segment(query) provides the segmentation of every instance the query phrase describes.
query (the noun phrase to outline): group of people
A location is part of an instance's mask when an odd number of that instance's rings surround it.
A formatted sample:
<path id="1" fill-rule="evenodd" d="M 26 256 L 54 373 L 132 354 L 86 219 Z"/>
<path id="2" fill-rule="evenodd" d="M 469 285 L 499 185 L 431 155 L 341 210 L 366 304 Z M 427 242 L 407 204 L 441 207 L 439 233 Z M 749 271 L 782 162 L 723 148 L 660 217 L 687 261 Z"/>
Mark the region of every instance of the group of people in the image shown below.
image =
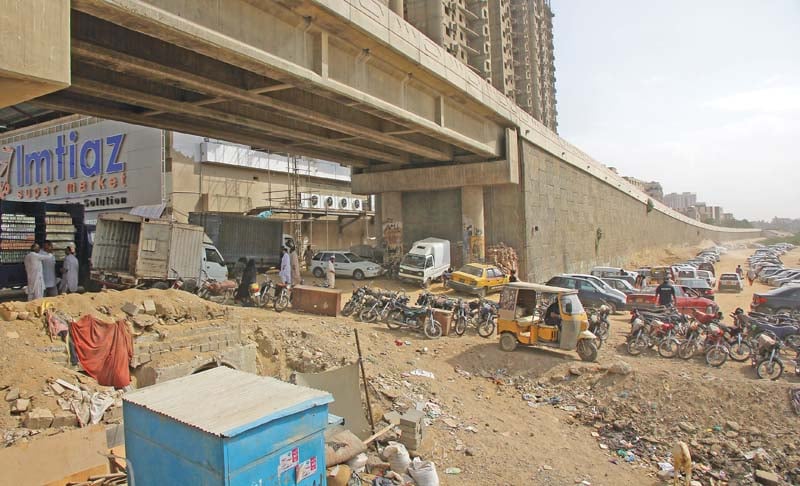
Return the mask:
<path id="1" fill-rule="evenodd" d="M 53 243 L 46 239 L 42 248 L 38 243 L 31 244 L 30 251 L 23 259 L 27 277 L 27 297 L 29 301 L 45 297 L 51 297 L 63 293 L 73 293 L 78 291 L 79 269 L 79 263 L 75 254 L 75 248 L 71 245 L 64 250 L 66 255 L 61 270 L 61 279 L 59 284 L 56 272 L 56 260 L 53 250 Z"/>
<path id="2" fill-rule="evenodd" d="M 757 277 L 755 270 L 749 269 L 746 274 L 746 277 L 750 286 L 752 286 L 754 281 Z M 737 267 L 735 271 L 741 280 L 743 280 L 745 276 L 745 272 L 741 265 L 737 265 Z"/>

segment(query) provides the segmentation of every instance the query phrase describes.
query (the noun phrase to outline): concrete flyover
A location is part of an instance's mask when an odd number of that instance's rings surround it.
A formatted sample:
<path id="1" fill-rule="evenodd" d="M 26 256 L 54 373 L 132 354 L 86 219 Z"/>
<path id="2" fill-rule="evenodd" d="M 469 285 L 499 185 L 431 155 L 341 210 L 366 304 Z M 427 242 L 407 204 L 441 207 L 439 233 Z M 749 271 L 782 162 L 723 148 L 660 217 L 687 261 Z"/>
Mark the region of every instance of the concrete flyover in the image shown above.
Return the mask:
<path id="1" fill-rule="evenodd" d="M 405 245 L 421 236 L 440 236 L 458 242 L 466 259 L 481 258 L 486 243 L 504 241 L 515 246 L 521 254 L 523 276 L 535 281 L 556 270 L 579 270 L 594 262 L 619 261 L 636 246 L 753 237 L 757 233 L 705 226 L 656 204 L 653 212 L 646 211 L 646 196 L 543 126 L 464 65 L 377 0 L 71 0 L 70 16 L 54 16 L 54 30 L 69 32 L 69 61 L 71 86 L 55 93 L 15 91 L 17 102 L 38 95 L 37 102 L 47 107 L 234 141 L 274 151 L 295 153 L 337 161 L 354 168 L 353 193 L 382 194 L 381 217 Z M 2 29 L 27 22 L 22 9 L 9 9 L 13 13 L 0 19 Z M 66 2 L 35 2 L 40 9 Z M 65 39 L 54 37 L 50 44 L 63 47 Z M 23 0 L 5 0 L 16 5 L 28 4 Z"/>

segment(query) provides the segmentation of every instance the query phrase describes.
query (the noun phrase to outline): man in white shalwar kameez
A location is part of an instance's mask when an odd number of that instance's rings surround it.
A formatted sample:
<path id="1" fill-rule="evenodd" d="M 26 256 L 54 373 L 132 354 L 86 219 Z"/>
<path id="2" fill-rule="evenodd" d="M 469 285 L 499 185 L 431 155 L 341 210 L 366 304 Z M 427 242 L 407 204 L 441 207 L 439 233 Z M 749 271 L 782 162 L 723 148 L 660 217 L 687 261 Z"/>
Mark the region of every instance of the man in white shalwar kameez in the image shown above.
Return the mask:
<path id="1" fill-rule="evenodd" d="M 74 249 L 70 244 L 65 251 L 66 255 L 62 269 L 62 278 L 60 288 L 60 293 L 75 293 L 78 289 L 79 265 L 78 259 L 76 258 Z"/>
<path id="2" fill-rule="evenodd" d="M 44 297 L 45 286 L 43 272 L 43 263 L 54 256 L 47 254 L 44 255 L 40 254 L 40 248 L 38 244 L 34 243 L 31 247 L 31 251 L 24 257 L 24 264 L 27 276 L 27 296 L 29 301 Z"/>
<path id="3" fill-rule="evenodd" d="M 281 259 L 279 276 L 284 284 L 288 285 L 292 285 L 292 280 L 291 259 L 285 246 L 281 251 Z"/>

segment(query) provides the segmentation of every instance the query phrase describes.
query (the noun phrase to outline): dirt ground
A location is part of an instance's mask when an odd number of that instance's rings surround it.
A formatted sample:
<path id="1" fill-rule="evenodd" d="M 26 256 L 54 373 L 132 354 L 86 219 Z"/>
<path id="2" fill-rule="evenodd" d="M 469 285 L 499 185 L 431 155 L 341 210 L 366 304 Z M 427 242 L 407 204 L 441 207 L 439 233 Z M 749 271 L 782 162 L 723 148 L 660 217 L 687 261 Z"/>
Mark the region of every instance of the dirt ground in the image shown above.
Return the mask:
<path id="1" fill-rule="evenodd" d="M 612 316 L 612 337 L 601 349 L 597 363 L 582 363 L 575 353 L 536 349 L 518 349 L 510 354 L 500 350 L 496 337 L 482 339 L 471 328 L 465 336 L 428 340 L 419 334 L 389 330 L 385 325 L 360 323 L 345 317 L 333 318 L 228 306 L 226 320 L 239 321 L 258 347 L 259 373 L 287 379 L 292 371 L 312 372 L 333 368 L 357 360 L 353 330 L 359 330 L 375 418 L 380 419 L 385 412 L 417 406 L 426 412 L 430 423 L 418 455 L 435 462 L 442 484 L 553 485 L 578 484 L 605 485 L 647 485 L 665 484 L 657 475 L 659 462 L 668 462 L 670 448 L 679 439 L 689 444 L 696 461 L 696 478 L 703 484 L 750 484 L 755 469 L 774 470 L 783 474 L 800 471 L 800 441 L 796 437 L 798 421 L 788 401 L 789 389 L 800 380 L 788 373 L 776 383 L 759 381 L 748 363 L 730 362 L 718 369 L 709 367 L 699 358 L 691 361 L 666 360 L 651 352 L 634 358 L 625 353 L 624 340 L 629 327 L 627 314 Z M 17 332 L 18 338 L 0 340 L 0 385 L 44 393 L 47 378 L 69 377 L 86 383 L 87 377 L 43 360 L 33 349 L 52 345 L 43 331 L 40 318 L 2 323 L 4 332 Z M 75 314 L 88 312 L 121 316 L 119 308 L 126 302 L 152 298 L 172 311 L 171 325 L 182 325 L 215 316 L 221 308 L 179 291 L 132 291 L 62 297 L 61 307 Z M 740 294 L 721 294 L 716 298 L 726 315 L 738 307 L 748 308 L 753 291 L 766 289 L 758 283 Z M 637 256 L 638 264 L 667 262 L 688 257 L 694 250 L 678 249 L 656 258 L 655 254 Z M 717 266 L 717 273 L 734 270 L 753 250 L 730 251 Z M 19 418 L 0 413 L 0 429 L 19 427 Z M 400 289 L 399 283 L 379 280 L 373 286 Z M 56 397 L 41 395 L 39 403 L 52 408 Z M 409 374 L 416 369 L 432 372 L 434 379 Z M 338 288 L 351 289 L 354 281 L 338 279 Z M 787 263 L 798 259 L 800 250 L 783 258 Z M 21 304 L 17 307 L 33 310 L 33 304 Z"/>

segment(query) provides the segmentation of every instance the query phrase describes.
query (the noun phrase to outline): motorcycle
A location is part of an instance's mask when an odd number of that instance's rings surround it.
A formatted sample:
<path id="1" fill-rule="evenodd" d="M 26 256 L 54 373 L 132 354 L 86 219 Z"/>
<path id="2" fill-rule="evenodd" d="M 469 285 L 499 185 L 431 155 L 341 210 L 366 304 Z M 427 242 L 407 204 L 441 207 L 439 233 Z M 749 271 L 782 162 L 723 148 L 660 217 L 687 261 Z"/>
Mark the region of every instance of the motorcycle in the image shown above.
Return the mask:
<path id="1" fill-rule="evenodd" d="M 491 337 L 494 333 L 496 328 L 497 312 L 496 304 L 490 301 L 481 299 L 478 303 L 477 309 L 473 309 L 473 314 L 472 323 L 477 329 L 478 335 L 485 338 Z"/>
<path id="2" fill-rule="evenodd" d="M 230 280 L 218 281 L 212 278 L 205 278 L 197 290 L 197 295 L 205 300 L 218 301 L 215 298 L 221 297 L 221 304 L 224 305 L 233 300 L 235 292 L 238 286 L 237 282 Z"/>
<path id="3" fill-rule="evenodd" d="M 286 309 L 289 305 L 291 300 L 291 287 L 283 282 L 275 283 L 275 299 L 274 297 L 273 307 L 276 312 L 281 312 Z"/>
<path id="4" fill-rule="evenodd" d="M 607 305 L 602 305 L 597 309 L 587 309 L 589 324 L 589 331 L 596 335 L 598 339 L 598 349 L 607 340 L 610 334 L 610 323 L 608 319 L 610 309 Z"/>
<path id="5" fill-rule="evenodd" d="M 362 306 L 364 297 L 366 296 L 368 288 L 367 286 L 363 286 L 354 290 L 349 300 L 345 304 L 340 313 L 344 316 L 350 316 L 358 311 L 359 313 Z"/>
<path id="6" fill-rule="evenodd" d="M 387 318 L 387 326 L 393 330 L 399 329 L 405 327 L 411 330 L 421 331 L 430 339 L 435 339 L 441 337 L 442 333 L 442 325 L 434 318 L 432 305 L 419 308 L 403 306 L 400 306 L 390 312 Z"/>
<path id="7" fill-rule="evenodd" d="M 383 296 L 378 297 L 371 295 L 367 295 L 364 299 L 362 308 L 358 315 L 359 320 L 365 322 L 374 322 L 378 320 L 383 302 Z"/>
<path id="8" fill-rule="evenodd" d="M 757 352 L 752 355 L 752 364 L 756 369 L 757 376 L 762 379 L 768 378 L 773 381 L 778 379 L 782 376 L 784 369 L 784 365 L 780 353 L 783 343 L 780 339 L 776 339 L 763 333 L 758 339 L 758 345 Z M 795 370 L 798 371 L 796 363 Z"/>

